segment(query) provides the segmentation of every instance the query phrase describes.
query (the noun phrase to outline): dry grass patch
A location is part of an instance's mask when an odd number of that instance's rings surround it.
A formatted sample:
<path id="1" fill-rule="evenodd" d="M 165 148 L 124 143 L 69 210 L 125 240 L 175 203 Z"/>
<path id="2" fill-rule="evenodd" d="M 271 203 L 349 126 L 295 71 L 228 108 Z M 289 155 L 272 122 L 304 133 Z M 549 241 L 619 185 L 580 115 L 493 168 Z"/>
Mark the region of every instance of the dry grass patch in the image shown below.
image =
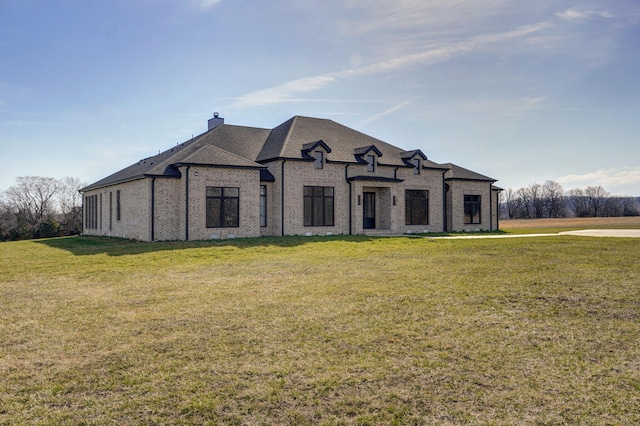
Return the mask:
<path id="1" fill-rule="evenodd" d="M 558 232 L 567 230 L 588 229 L 640 229 L 640 216 L 638 217 L 612 217 L 590 218 L 568 218 L 546 219 L 532 219 L 500 220 L 500 229 L 509 232 L 540 232 L 541 230 L 549 232 Z"/>
<path id="2" fill-rule="evenodd" d="M 640 306 L 640 240 L 573 237 L 491 240 L 372 239 L 361 237 L 259 239 L 218 242 L 148 244 L 109 239 L 84 237 L 36 242 L 0 243 L 0 412 L 0 424 L 314 424 L 337 425 L 394 424 L 632 424 L 640 422 L 640 348 L 637 340 Z"/>

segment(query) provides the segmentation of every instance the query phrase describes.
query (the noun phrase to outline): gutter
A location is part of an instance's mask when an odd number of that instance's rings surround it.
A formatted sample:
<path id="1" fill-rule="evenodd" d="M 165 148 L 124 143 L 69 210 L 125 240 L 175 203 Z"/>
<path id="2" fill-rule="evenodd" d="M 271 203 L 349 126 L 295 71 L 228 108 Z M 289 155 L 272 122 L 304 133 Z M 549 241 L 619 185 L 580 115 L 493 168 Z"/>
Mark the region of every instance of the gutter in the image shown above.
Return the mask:
<path id="1" fill-rule="evenodd" d="M 448 232 L 447 210 L 447 206 L 446 191 L 447 193 L 445 175 L 448 170 L 444 170 L 442 176 L 443 206 L 443 232 Z"/>
<path id="2" fill-rule="evenodd" d="M 353 205 L 352 194 L 353 190 L 352 183 L 348 176 L 348 169 L 351 164 L 349 162 L 345 167 L 345 178 L 347 182 L 349 185 L 349 235 L 352 235 L 352 230 L 353 212 L 353 208 L 352 203 Z"/>
<path id="3" fill-rule="evenodd" d="M 150 220 L 151 232 L 151 242 L 155 241 L 155 182 L 156 178 L 154 177 L 151 182 L 151 216 Z"/>
<path id="4" fill-rule="evenodd" d="M 285 171 L 284 166 L 287 160 L 287 159 L 283 157 L 281 167 L 281 236 L 285 236 L 285 217 L 284 213 L 285 207 Z"/>
<path id="5" fill-rule="evenodd" d="M 185 198 L 186 196 L 185 203 L 185 240 L 188 241 L 189 239 L 189 170 L 191 166 L 189 165 L 188 165 L 185 172 L 186 176 L 185 185 Z"/>

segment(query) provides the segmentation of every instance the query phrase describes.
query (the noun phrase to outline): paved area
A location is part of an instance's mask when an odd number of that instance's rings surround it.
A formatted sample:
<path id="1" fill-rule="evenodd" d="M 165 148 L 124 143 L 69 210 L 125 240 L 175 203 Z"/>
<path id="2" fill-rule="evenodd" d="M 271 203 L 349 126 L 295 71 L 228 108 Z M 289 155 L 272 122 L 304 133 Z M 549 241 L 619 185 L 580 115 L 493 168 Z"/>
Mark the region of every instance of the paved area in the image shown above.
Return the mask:
<path id="1" fill-rule="evenodd" d="M 592 230 L 586 229 L 588 230 L 582 230 L 561 232 L 560 235 L 590 236 L 595 237 L 625 237 L 640 238 L 640 229 L 590 229 Z"/>
<path id="2" fill-rule="evenodd" d="M 592 229 L 588 230 L 567 231 L 558 233 L 530 234 L 516 234 L 494 235 L 466 235 L 443 237 L 430 237 L 432 238 L 455 239 L 476 239 L 509 238 L 521 238 L 544 237 L 569 235 L 574 236 L 607 237 L 640 238 L 640 229 Z"/>

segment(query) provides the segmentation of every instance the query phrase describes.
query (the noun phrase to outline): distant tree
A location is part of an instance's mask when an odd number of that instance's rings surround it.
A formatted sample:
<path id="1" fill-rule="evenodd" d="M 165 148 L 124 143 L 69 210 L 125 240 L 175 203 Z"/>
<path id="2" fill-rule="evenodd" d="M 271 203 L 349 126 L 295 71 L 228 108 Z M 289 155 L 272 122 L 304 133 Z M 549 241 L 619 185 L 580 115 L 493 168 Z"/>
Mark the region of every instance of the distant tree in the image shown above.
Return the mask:
<path id="1" fill-rule="evenodd" d="M 77 177 L 65 177 L 59 180 L 59 189 L 57 193 L 57 202 L 60 215 L 60 220 L 61 230 L 65 235 L 78 234 L 82 232 L 82 196 L 78 190 L 87 185 Z"/>
<path id="2" fill-rule="evenodd" d="M 602 186 L 588 186 L 585 190 L 585 194 L 587 198 L 588 202 L 588 208 L 589 216 L 594 217 L 600 217 L 605 216 L 606 210 L 607 201 L 610 195 Z"/>
<path id="3" fill-rule="evenodd" d="M 34 235 L 39 225 L 43 222 L 51 218 L 55 212 L 54 198 L 59 188 L 59 183 L 56 179 L 47 177 L 27 176 L 17 177 L 17 183 L 9 188 L 5 192 L 5 196 L 8 203 L 15 211 L 17 215 L 19 223 L 25 224 Z"/>
<path id="4" fill-rule="evenodd" d="M 566 217 L 566 206 L 563 186 L 554 181 L 548 180 L 542 184 L 542 194 L 544 206 L 545 216 L 551 218 L 555 218 Z"/>
<path id="5" fill-rule="evenodd" d="M 589 217 L 589 205 L 588 198 L 583 189 L 577 188 L 569 191 L 569 198 L 573 212 L 576 217 Z"/>

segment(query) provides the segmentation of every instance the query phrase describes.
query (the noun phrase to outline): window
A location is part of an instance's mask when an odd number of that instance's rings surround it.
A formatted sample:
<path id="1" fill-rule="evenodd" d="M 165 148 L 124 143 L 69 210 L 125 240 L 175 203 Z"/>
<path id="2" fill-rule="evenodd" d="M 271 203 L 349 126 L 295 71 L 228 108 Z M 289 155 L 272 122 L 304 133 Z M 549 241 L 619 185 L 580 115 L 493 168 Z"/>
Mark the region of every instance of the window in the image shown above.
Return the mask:
<path id="1" fill-rule="evenodd" d="M 428 225 L 428 190 L 405 190 L 405 225 Z"/>
<path id="2" fill-rule="evenodd" d="M 481 224 L 481 195 L 464 195 L 464 224 Z"/>
<path id="3" fill-rule="evenodd" d="M 206 228 L 219 227 L 239 227 L 239 188 L 235 187 L 206 187 Z"/>
<path id="4" fill-rule="evenodd" d="M 109 192 L 109 230 L 112 230 L 113 218 L 112 219 L 113 207 L 113 192 Z"/>
<path id="5" fill-rule="evenodd" d="M 92 195 L 85 197 L 85 207 L 84 205 L 85 213 L 85 229 L 98 229 L 98 195 Z"/>
<path id="6" fill-rule="evenodd" d="M 315 168 L 318 169 L 322 169 L 323 167 L 323 152 L 321 151 L 316 151 L 314 152 L 315 164 Z"/>
<path id="7" fill-rule="evenodd" d="M 267 225 L 267 198 L 266 196 L 267 194 L 265 185 L 261 185 L 260 188 L 260 226 L 262 227 L 266 227 Z"/>
<path id="8" fill-rule="evenodd" d="M 122 191 L 118 190 L 116 192 L 116 220 L 119 221 L 121 220 L 121 192 Z"/>
<path id="9" fill-rule="evenodd" d="M 413 174 L 417 174 L 416 175 L 420 174 L 420 159 L 414 159 L 413 162 L 414 167 L 413 172 Z"/>
<path id="10" fill-rule="evenodd" d="M 334 187 L 310 186 L 305 186 L 303 191 L 304 197 L 304 226 L 334 226 Z"/>
<path id="11" fill-rule="evenodd" d="M 367 171 L 370 172 L 374 172 L 375 170 L 375 156 L 373 155 L 367 155 L 366 159 L 367 163 Z"/>

